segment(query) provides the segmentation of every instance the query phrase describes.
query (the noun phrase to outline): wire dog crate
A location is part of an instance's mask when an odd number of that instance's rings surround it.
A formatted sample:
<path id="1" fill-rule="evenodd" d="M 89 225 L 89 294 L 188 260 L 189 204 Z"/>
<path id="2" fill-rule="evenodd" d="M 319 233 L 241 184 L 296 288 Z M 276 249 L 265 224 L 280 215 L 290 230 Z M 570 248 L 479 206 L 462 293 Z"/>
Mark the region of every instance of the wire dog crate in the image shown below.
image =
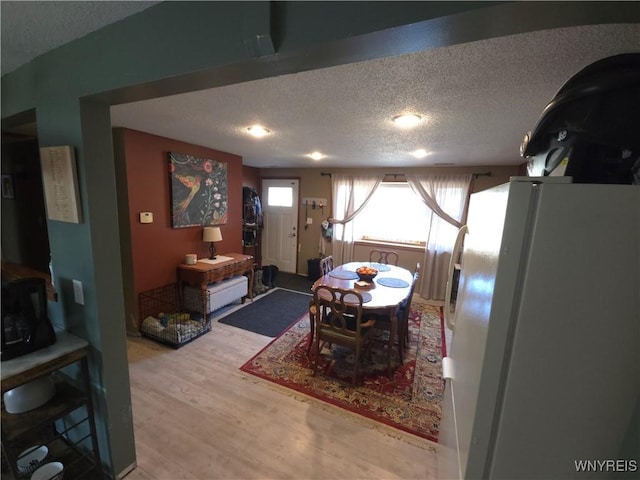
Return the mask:
<path id="1" fill-rule="evenodd" d="M 181 297 L 177 284 L 169 284 L 139 294 L 139 312 L 142 319 L 141 334 L 157 341 L 177 348 L 195 339 L 211 330 L 211 322 L 206 310 L 209 300 L 209 292 L 205 290 L 185 289 Z"/>

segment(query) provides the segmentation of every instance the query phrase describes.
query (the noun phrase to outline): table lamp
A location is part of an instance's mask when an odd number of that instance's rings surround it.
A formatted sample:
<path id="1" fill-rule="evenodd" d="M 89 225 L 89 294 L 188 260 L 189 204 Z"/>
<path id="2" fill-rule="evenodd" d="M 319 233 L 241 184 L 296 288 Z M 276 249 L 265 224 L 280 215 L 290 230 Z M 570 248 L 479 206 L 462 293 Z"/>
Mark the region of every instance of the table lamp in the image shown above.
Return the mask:
<path id="1" fill-rule="evenodd" d="M 221 241 L 222 237 L 220 227 L 205 227 L 203 230 L 203 239 L 202 237 L 203 242 L 210 242 L 209 251 L 210 249 L 210 255 L 209 259 L 214 260 L 216 257 L 216 251 L 214 242 Z"/>

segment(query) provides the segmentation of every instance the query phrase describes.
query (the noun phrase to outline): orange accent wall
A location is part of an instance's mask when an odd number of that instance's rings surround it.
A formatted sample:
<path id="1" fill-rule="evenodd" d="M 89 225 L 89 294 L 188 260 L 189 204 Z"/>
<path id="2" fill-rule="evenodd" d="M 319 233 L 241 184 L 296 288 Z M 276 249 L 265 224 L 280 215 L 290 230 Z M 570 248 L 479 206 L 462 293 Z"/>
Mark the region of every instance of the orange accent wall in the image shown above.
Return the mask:
<path id="1" fill-rule="evenodd" d="M 242 253 L 242 201 L 243 169 L 241 156 L 186 143 L 134 130 L 123 129 L 124 147 L 131 235 L 134 288 L 136 296 L 141 292 L 176 282 L 176 266 L 183 262 L 185 254 L 194 253 L 201 257 L 209 257 L 208 244 L 202 242 L 202 227 L 171 228 L 171 221 L 169 168 L 168 153 L 173 152 L 192 155 L 227 163 L 228 201 L 228 222 L 221 226 L 223 241 L 215 243 L 217 253 L 233 252 Z M 147 224 L 139 223 L 140 212 L 153 212 L 153 223 Z"/>

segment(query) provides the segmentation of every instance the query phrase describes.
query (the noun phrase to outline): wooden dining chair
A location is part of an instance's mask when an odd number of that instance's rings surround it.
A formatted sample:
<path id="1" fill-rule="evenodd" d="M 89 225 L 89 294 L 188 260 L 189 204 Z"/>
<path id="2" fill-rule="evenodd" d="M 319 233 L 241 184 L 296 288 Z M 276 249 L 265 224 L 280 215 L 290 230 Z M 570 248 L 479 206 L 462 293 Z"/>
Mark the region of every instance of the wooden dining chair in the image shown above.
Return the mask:
<path id="1" fill-rule="evenodd" d="M 401 333 L 403 338 L 402 351 L 404 352 L 406 346 L 409 340 L 409 331 L 408 327 L 409 319 L 409 313 L 414 292 L 420 276 L 420 263 L 418 262 L 414 270 L 412 283 L 410 292 L 407 298 L 399 305 L 397 314 L 399 321 L 399 333 Z"/>
<path id="2" fill-rule="evenodd" d="M 333 257 L 330 255 L 325 257 L 320 260 L 320 272 L 323 277 L 325 275 L 332 271 L 334 267 L 333 261 Z"/>
<path id="3" fill-rule="evenodd" d="M 387 343 L 387 355 L 390 355 L 394 345 L 397 345 L 400 364 L 403 364 L 404 353 L 409 340 L 409 329 L 408 327 L 411 302 L 420 273 L 420 263 L 417 263 L 414 272 L 411 287 L 407 297 L 401 302 L 396 309 L 395 313 L 397 320 L 397 334 L 396 338 L 392 338 L 391 333 L 391 319 L 388 314 L 373 314 L 372 317 L 376 321 L 375 330 L 388 331 L 389 335 Z M 390 368 L 387 375 L 391 376 Z"/>
<path id="4" fill-rule="evenodd" d="M 307 355 L 309 355 L 311 347 L 313 343 L 315 328 L 316 309 L 315 304 L 313 298 L 309 304 L 309 322 L 310 334 L 307 349 Z M 320 265 L 320 274 L 323 276 L 327 274 L 334 269 L 333 256 L 326 256 L 320 260 L 319 267 Z"/>
<path id="5" fill-rule="evenodd" d="M 363 297 L 358 291 L 350 289 L 343 289 L 320 284 L 314 291 L 314 301 L 316 309 L 313 373 L 315 377 L 320 357 L 321 343 L 326 342 L 349 348 L 354 351 L 354 367 L 352 379 L 354 385 L 357 381 L 358 371 L 362 354 L 370 345 L 371 329 L 375 324 L 375 319 L 363 320 Z"/>
<path id="6" fill-rule="evenodd" d="M 375 249 L 370 251 L 369 258 L 370 262 L 385 264 L 389 264 L 393 265 L 398 266 L 399 257 L 397 252 L 393 251 Z"/>

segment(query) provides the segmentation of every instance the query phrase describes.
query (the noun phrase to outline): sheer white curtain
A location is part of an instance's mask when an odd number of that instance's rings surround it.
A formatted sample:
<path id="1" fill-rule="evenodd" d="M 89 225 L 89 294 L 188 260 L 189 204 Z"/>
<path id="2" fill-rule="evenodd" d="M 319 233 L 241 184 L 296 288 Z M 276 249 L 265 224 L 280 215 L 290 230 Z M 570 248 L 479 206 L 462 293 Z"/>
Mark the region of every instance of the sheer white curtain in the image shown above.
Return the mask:
<path id="1" fill-rule="evenodd" d="M 421 270 L 419 292 L 423 298 L 439 300 L 444 300 L 447 280 L 448 267 L 457 233 L 464 216 L 468 199 L 472 175 L 443 175 L 437 176 L 407 174 L 407 180 L 412 189 L 432 211 L 430 220 L 425 227 L 429 231 Z"/>
<path id="2" fill-rule="evenodd" d="M 332 174 L 332 198 L 333 218 L 329 221 L 334 224 L 332 256 L 336 265 L 342 264 L 352 261 L 354 246 L 354 228 L 352 220 L 360 213 L 382 181 L 384 175 L 360 175 L 356 177 L 348 175 Z"/>

